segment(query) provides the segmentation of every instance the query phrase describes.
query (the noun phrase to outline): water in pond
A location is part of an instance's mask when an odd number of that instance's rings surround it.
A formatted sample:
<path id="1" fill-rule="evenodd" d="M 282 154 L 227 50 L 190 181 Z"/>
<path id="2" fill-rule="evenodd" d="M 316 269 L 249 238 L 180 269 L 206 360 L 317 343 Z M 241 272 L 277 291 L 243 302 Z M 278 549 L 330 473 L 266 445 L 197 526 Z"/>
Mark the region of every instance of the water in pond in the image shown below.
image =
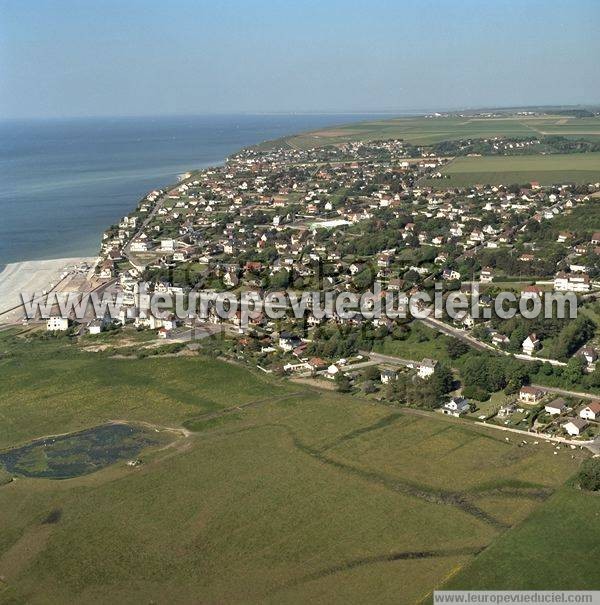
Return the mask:
<path id="1" fill-rule="evenodd" d="M 76 477 L 94 472 L 123 459 L 135 458 L 143 448 L 159 444 L 159 436 L 137 427 L 125 424 L 111 424 L 96 427 L 72 434 L 38 440 L 24 446 L 0 452 L 0 469 L 3 465 L 8 472 L 26 477 L 60 479 Z"/>

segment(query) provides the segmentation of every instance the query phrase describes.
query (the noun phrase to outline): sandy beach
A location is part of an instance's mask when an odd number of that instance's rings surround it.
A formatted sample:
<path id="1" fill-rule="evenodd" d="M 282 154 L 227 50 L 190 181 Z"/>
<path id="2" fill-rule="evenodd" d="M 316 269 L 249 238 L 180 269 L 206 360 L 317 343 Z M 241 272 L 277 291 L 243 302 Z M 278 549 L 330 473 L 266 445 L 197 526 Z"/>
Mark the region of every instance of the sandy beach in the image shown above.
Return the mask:
<path id="1" fill-rule="evenodd" d="M 19 306 L 21 302 L 21 293 L 39 293 L 50 290 L 58 285 L 61 280 L 74 273 L 87 273 L 86 266 L 93 266 L 96 257 L 77 257 L 75 258 L 67 258 L 44 260 L 26 261 L 7 264 L 0 274 L 0 323 L 7 323 L 19 320 L 20 312 L 17 308 L 13 313 L 12 309 Z"/>

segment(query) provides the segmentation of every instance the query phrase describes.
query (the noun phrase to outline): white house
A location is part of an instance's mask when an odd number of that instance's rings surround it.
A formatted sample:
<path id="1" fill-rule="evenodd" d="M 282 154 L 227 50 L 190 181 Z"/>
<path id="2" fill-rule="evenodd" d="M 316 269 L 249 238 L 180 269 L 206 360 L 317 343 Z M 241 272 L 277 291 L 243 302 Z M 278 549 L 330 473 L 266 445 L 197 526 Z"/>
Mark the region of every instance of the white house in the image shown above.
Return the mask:
<path id="1" fill-rule="evenodd" d="M 334 378 L 340 371 L 339 367 L 335 364 L 332 364 L 328 366 L 327 370 L 327 374 L 328 374 L 330 378 Z"/>
<path id="2" fill-rule="evenodd" d="M 435 371 L 437 364 L 437 360 L 430 359 L 425 357 L 419 365 L 418 374 L 421 379 L 426 379 L 433 375 Z"/>
<path id="3" fill-rule="evenodd" d="M 567 406 L 565 400 L 561 398 L 558 398 L 545 405 L 545 411 L 552 415 L 559 415 L 567 410 Z"/>
<path id="4" fill-rule="evenodd" d="M 468 402 L 465 398 L 459 397 L 453 397 L 450 401 L 443 405 L 441 409 L 444 414 L 453 416 L 458 417 L 465 413 L 469 411 L 470 407 Z"/>
<path id="5" fill-rule="evenodd" d="M 133 242 L 132 242 L 130 246 L 130 250 L 133 252 L 147 252 L 149 248 L 148 243 L 145 241 L 137 240 Z"/>
<path id="6" fill-rule="evenodd" d="M 579 411 L 579 415 L 582 419 L 589 420 L 598 420 L 600 417 L 600 401 L 593 401 Z"/>
<path id="7" fill-rule="evenodd" d="M 100 334 L 104 328 L 104 322 L 100 319 L 96 319 L 92 321 L 91 321 L 88 326 L 88 331 L 90 335 L 93 335 Z"/>
<path id="8" fill-rule="evenodd" d="M 442 279 L 447 280 L 456 280 L 460 279 L 461 275 L 458 271 L 451 269 L 448 268 L 444 270 L 442 275 Z"/>
<path id="9" fill-rule="evenodd" d="M 398 374 L 395 370 L 389 369 L 382 369 L 380 373 L 380 380 L 383 384 L 387 384 L 398 379 Z"/>
<path id="10" fill-rule="evenodd" d="M 523 353 L 530 356 L 538 349 L 539 349 L 541 344 L 535 333 L 532 333 L 523 341 L 522 346 Z"/>
<path id="11" fill-rule="evenodd" d="M 597 353 L 593 347 L 583 347 L 580 351 L 580 355 L 585 359 L 588 368 L 592 368 L 594 363 L 597 361 L 598 357 Z"/>
<path id="12" fill-rule="evenodd" d="M 544 391 L 538 388 L 530 386 L 524 386 L 520 388 L 519 396 L 519 400 L 525 403 L 536 403 L 542 399 L 544 395 Z"/>
<path id="13" fill-rule="evenodd" d="M 577 436 L 581 434 L 588 426 L 588 422 L 581 418 L 573 418 L 563 425 L 564 430 L 571 436 Z"/>
<path id="14" fill-rule="evenodd" d="M 510 340 L 506 335 L 498 333 L 497 333 L 492 336 L 492 343 L 493 345 L 501 347 L 506 346 L 509 344 Z"/>
<path id="15" fill-rule="evenodd" d="M 591 286 L 589 276 L 585 273 L 570 273 L 558 272 L 554 279 L 554 288 L 556 291 L 585 292 L 589 291 Z"/>
<path id="16" fill-rule="evenodd" d="M 301 341 L 297 336 L 292 334 L 288 332 L 280 332 L 279 339 L 278 343 L 280 348 L 285 351 L 291 351 L 299 345 Z"/>
<path id="17" fill-rule="evenodd" d="M 69 322 L 68 318 L 64 318 L 59 316 L 52 316 L 47 319 L 46 325 L 47 331 L 64 331 L 68 330 L 69 326 Z"/>
<path id="18" fill-rule="evenodd" d="M 480 277 L 480 281 L 485 283 L 490 282 L 492 282 L 493 278 L 493 269 L 489 267 L 486 267 L 481 270 Z"/>

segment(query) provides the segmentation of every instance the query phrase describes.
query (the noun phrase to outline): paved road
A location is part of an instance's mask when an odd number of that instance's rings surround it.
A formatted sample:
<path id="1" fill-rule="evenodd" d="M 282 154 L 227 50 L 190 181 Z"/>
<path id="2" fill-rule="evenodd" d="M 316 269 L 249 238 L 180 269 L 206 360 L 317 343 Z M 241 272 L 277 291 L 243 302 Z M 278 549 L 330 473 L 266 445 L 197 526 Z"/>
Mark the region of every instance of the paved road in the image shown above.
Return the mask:
<path id="1" fill-rule="evenodd" d="M 499 351 L 490 345 L 479 340 L 462 330 L 452 327 L 439 320 L 430 317 L 422 319 L 418 320 L 432 328 L 447 335 L 454 337 L 465 342 L 474 348 L 485 351 L 487 350 L 496 353 L 502 353 Z"/>
<path id="2" fill-rule="evenodd" d="M 545 391 L 559 394 L 571 397 L 578 397 L 586 399 L 595 400 L 600 400 L 600 395 L 597 395 L 590 393 L 575 391 L 568 390 L 555 387 L 549 387 L 544 385 L 534 384 L 531 386 L 541 389 Z"/>
<path id="3" fill-rule="evenodd" d="M 385 363 L 393 365 L 400 365 L 411 366 L 418 365 L 421 363 L 418 361 L 402 358 L 395 356 L 387 355 L 374 352 L 359 351 L 360 354 L 370 357 L 370 359 L 378 363 Z"/>
<path id="4" fill-rule="evenodd" d="M 461 340 L 474 348 L 483 351 L 489 351 L 499 355 L 512 356 L 520 360 L 528 362 L 534 362 L 538 361 L 547 362 L 554 366 L 566 366 L 567 364 L 554 359 L 548 359 L 533 357 L 524 354 L 514 353 L 498 349 L 484 342 L 477 339 L 464 331 L 453 327 L 439 320 L 429 317 L 424 319 L 418 320 L 432 328 L 438 331 Z"/>

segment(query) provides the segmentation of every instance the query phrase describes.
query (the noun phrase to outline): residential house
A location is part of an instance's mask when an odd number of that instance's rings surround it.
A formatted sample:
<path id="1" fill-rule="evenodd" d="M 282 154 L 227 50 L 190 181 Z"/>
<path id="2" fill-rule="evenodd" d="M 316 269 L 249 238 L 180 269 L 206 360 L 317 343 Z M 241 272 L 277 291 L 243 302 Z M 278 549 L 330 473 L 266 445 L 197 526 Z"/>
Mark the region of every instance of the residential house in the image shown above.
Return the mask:
<path id="1" fill-rule="evenodd" d="M 131 252 L 147 252 L 149 249 L 149 245 L 147 241 L 141 240 L 136 240 L 131 243 L 130 248 Z"/>
<path id="2" fill-rule="evenodd" d="M 526 338 L 522 344 L 522 349 L 524 354 L 531 356 L 535 351 L 539 349 L 541 345 L 541 341 L 537 337 L 535 333 L 532 333 Z"/>
<path id="3" fill-rule="evenodd" d="M 398 375 L 397 371 L 387 368 L 383 368 L 380 373 L 380 380 L 383 384 L 387 384 L 398 379 Z"/>
<path id="4" fill-rule="evenodd" d="M 565 232 L 561 232 L 558 234 L 557 241 L 559 243 L 564 243 L 573 237 L 573 233 L 566 231 Z"/>
<path id="5" fill-rule="evenodd" d="M 433 375 L 438 362 L 435 360 L 427 358 L 424 358 L 419 365 L 418 372 L 418 376 L 423 379 L 427 379 Z"/>
<path id="6" fill-rule="evenodd" d="M 517 407 L 515 403 L 510 403 L 501 407 L 498 412 L 498 417 L 501 418 L 505 418 L 509 416 L 516 411 Z"/>
<path id="7" fill-rule="evenodd" d="M 544 391 L 536 387 L 528 386 L 522 386 L 519 392 L 519 400 L 525 403 L 538 403 L 542 399 L 544 395 Z"/>
<path id="8" fill-rule="evenodd" d="M 300 338 L 296 335 L 292 334 L 288 332 L 282 331 L 279 336 L 279 340 L 278 343 L 280 348 L 285 351 L 291 351 L 297 347 L 301 342 Z"/>
<path id="9" fill-rule="evenodd" d="M 566 402 L 563 398 L 558 398 L 545 405 L 545 411 L 552 415 L 559 415 L 567 411 L 567 407 Z"/>
<path id="10" fill-rule="evenodd" d="M 525 299 L 542 298 L 543 291 L 539 286 L 533 285 L 529 285 L 524 288 L 521 294 L 521 298 Z"/>
<path id="11" fill-rule="evenodd" d="M 571 418 L 567 423 L 563 424 L 563 429 L 571 436 L 578 436 L 588 427 L 589 423 L 585 419 L 579 418 Z"/>
<path id="12" fill-rule="evenodd" d="M 64 331 L 68 330 L 69 326 L 69 319 L 58 316 L 52 316 L 47 319 L 46 326 L 47 331 Z"/>
<path id="13" fill-rule="evenodd" d="M 308 364 L 309 365 L 311 370 L 313 371 L 317 371 L 323 369 L 327 366 L 327 362 L 321 358 L 317 357 L 312 357 L 314 358 L 309 359 Z"/>
<path id="14" fill-rule="evenodd" d="M 445 280 L 456 280 L 460 279 L 461 275 L 458 271 L 451 269 L 448 268 L 443 271 L 442 275 L 442 279 Z"/>
<path id="15" fill-rule="evenodd" d="M 493 281 L 493 269 L 490 267 L 486 267 L 484 268 L 483 268 L 480 274 L 480 281 L 486 283 L 488 283 Z"/>
<path id="16" fill-rule="evenodd" d="M 583 357 L 586 362 L 588 369 L 593 369 L 593 364 L 597 361 L 598 357 L 596 350 L 594 348 L 587 346 L 589 347 L 583 347 L 578 353 Z"/>
<path id="17" fill-rule="evenodd" d="M 465 398 L 461 397 L 453 397 L 450 401 L 444 404 L 441 409 L 444 414 L 453 416 L 458 417 L 466 413 L 470 410 L 470 406 L 468 402 Z"/>
<path id="18" fill-rule="evenodd" d="M 582 419 L 589 420 L 596 420 L 600 419 L 600 400 L 595 400 L 583 408 L 579 411 L 579 415 Z"/>
<path id="19" fill-rule="evenodd" d="M 554 279 L 554 289 L 557 291 L 584 292 L 589 291 L 591 286 L 589 276 L 585 273 L 572 273 L 558 272 Z"/>
<path id="20" fill-rule="evenodd" d="M 503 347 L 508 345 L 510 341 L 510 339 L 506 335 L 498 333 L 497 333 L 493 335 L 491 340 L 493 345 L 500 347 Z"/>
<path id="21" fill-rule="evenodd" d="M 90 335 L 94 335 L 99 334 L 105 329 L 110 322 L 110 319 L 107 315 L 103 318 L 98 318 L 91 321 L 88 325 L 88 331 Z"/>

